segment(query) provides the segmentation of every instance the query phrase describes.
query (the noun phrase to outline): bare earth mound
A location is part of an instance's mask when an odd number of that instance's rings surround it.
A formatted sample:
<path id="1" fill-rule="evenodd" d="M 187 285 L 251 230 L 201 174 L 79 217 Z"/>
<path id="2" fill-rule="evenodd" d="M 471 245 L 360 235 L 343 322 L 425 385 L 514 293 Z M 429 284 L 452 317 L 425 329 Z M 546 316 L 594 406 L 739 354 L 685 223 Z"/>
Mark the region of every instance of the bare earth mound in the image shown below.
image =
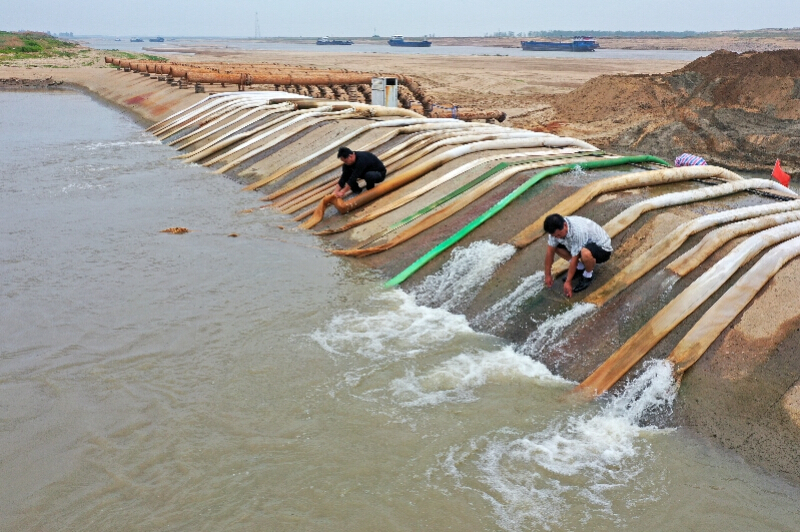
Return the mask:
<path id="1" fill-rule="evenodd" d="M 695 61 L 678 70 L 663 75 L 601 76 L 591 80 L 571 93 L 554 97 L 554 108 L 558 122 L 566 123 L 561 132 L 581 136 L 596 144 L 622 151 L 648 152 L 668 157 L 684 151 L 698 154 L 713 162 L 723 162 L 744 169 L 767 168 L 779 157 L 792 172 L 800 166 L 800 69 L 800 49 L 738 54 L 726 51 L 719 51 Z"/>

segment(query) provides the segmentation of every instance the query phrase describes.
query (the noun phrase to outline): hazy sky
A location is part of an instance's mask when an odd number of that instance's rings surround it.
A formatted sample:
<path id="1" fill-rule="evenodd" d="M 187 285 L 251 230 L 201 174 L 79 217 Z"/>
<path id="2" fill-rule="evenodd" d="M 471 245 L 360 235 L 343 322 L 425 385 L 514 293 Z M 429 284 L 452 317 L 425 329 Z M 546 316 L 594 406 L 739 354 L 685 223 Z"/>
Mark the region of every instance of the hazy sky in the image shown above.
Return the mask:
<path id="1" fill-rule="evenodd" d="M 256 11 L 262 36 L 358 36 L 402 34 L 406 35 L 469 36 L 504 31 L 522 32 L 544 30 L 660 30 L 664 31 L 754 29 L 772 27 L 800 27 L 800 0 L 494 0 L 490 1 L 462 0 L 408 0 L 391 3 L 383 2 L 300 0 L 279 3 L 260 0 L 120 0 L 0 0 L 0 30 L 33 30 L 81 34 L 163 36 L 209 36 L 254 37 Z"/>

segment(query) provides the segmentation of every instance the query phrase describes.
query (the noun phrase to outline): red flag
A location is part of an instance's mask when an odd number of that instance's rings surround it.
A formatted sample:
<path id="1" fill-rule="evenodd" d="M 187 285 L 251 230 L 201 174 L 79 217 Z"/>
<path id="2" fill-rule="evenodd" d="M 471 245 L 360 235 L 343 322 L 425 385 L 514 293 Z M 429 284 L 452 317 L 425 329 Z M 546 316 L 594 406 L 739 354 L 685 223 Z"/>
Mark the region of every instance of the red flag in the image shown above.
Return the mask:
<path id="1" fill-rule="evenodd" d="M 777 159 L 772 173 L 772 177 L 779 181 L 783 185 L 788 187 L 791 176 L 782 170 L 779 159 Z"/>

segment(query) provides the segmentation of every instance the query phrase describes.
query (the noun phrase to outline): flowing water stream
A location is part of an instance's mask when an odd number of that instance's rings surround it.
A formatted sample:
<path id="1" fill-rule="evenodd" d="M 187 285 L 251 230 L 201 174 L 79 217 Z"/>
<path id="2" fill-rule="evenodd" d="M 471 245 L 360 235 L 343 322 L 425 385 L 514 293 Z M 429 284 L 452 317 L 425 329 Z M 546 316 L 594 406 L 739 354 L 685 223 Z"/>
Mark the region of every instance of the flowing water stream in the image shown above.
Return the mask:
<path id="1" fill-rule="evenodd" d="M 259 197 L 201 167 L 185 165 L 130 118 L 77 92 L 0 92 L 0 530 L 228 530 L 325 531 L 730 530 L 798 530 L 798 489 L 755 469 L 680 429 L 664 428 L 676 387 L 665 367 L 655 363 L 630 382 L 620 396 L 586 405 L 564 399 L 572 386 L 536 360 L 536 347 L 561 335 L 570 320 L 592 310 L 579 307 L 570 315 L 555 316 L 521 347 L 473 330 L 465 318 L 446 310 L 467 297 L 508 255 L 508 250 L 487 243 L 465 249 L 415 294 L 382 289 L 379 274 L 319 250 L 320 242 L 268 208 L 242 215 Z M 520 291 L 480 318 L 491 324 L 541 289 L 542 275 L 520 280 Z M 486 266 L 477 277 L 457 275 L 477 253 Z M 192 230 L 181 236 L 159 232 L 175 225 Z"/>

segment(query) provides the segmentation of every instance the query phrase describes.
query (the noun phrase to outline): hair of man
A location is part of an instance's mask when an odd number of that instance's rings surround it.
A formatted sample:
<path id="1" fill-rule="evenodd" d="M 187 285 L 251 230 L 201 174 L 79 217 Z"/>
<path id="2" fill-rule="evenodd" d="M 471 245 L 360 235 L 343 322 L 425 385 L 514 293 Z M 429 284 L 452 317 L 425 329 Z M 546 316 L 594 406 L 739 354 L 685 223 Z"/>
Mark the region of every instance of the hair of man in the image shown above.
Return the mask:
<path id="1" fill-rule="evenodd" d="M 565 221 L 564 217 L 559 214 L 551 214 L 545 218 L 543 225 L 545 232 L 551 235 L 564 227 Z"/>

